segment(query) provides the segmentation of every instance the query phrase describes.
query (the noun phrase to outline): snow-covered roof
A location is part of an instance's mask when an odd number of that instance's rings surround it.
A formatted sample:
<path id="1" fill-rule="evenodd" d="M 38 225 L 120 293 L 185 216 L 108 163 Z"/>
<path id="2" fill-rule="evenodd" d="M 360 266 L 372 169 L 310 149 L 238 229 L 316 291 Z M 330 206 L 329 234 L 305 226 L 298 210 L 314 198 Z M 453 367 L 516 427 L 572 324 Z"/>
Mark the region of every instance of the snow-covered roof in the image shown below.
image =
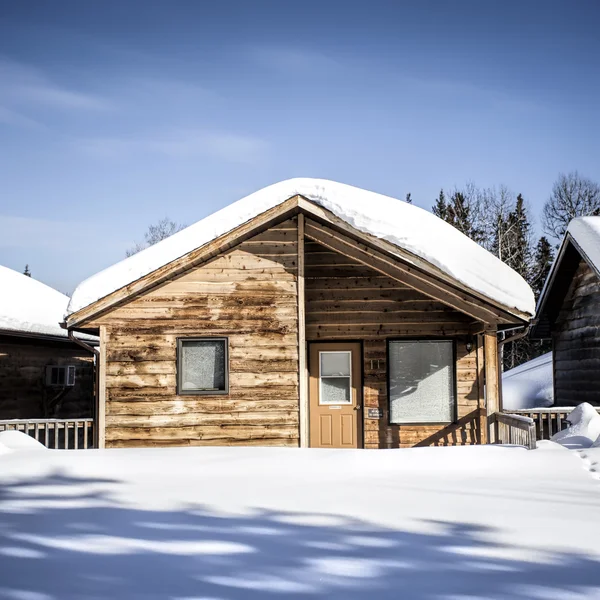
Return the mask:
<path id="1" fill-rule="evenodd" d="M 552 351 L 505 372 L 502 376 L 502 407 L 506 410 L 515 410 L 550 406 L 554 403 L 553 382 Z"/>
<path id="2" fill-rule="evenodd" d="M 284 181 L 260 190 L 226 207 L 162 241 L 90 277 L 77 287 L 69 303 L 68 314 L 75 312 L 202 246 L 294 196 L 299 195 L 328 210 L 358 230 L 386 241 L 425 260 L 455 280 L 495 303 L 530 315 L 534 313 L 534 298 L 530 287 L 520 275 L 452 226 L 425 210 L 397 199 L 327 180 L 298 178 Z"/>
<path id="3" fill-rule="evenodd" d="M 30 334 L 54 336 L 62 338 L 66 338 L 68 334 L 59 324 L 67 307 L 69 300 L 67 296 L 48 286 L 32 278 L 0 265 L 0 326 L 0 330 Z M 94 336 L 79 336 L 95 340 Z"/>
<path id="4" fill-rule="evenodd" d="M 535 339 L 544 339 L 550 337 L 551 329 L 551 321 L 567 292 L 573 276 L 582 258 L 595 270 L 600 278 L 600 216 L 577 217 L 570 221 L 565 235 L 551 267 L 538 300 L 536 311 L 536 318 L 530 334 Z"/>
<path id="5" fill-rule="evenodd" d="M 567 231 L 579 247 L 580 250 L 584 253 L 587 260 L 596 270 L 600 272 L 600 216 L 577 217 L 571 221 L 568 226 Z"/>

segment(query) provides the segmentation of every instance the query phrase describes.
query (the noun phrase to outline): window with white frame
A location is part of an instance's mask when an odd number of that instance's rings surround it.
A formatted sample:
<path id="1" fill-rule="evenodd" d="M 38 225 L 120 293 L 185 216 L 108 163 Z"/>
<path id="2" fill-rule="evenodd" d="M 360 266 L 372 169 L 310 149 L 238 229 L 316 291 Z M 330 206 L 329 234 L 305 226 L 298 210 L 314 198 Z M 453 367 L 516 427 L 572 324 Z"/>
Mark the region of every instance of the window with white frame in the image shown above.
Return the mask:
<path id="1" fill-rule="evenodd" d="M 389 386 L 390 422 L 395 424 L 410 423 L 448 423 L 454 421 L 456 409 L 454 366 L 454 345 L 452 341 L 422 340 L 412 341 L 396 340 L 389 342 L 388 354 L 389 362 Z"/>
<path id="2" fill-rule="evenodd" d="M 227 338 L 220 337 L 218 338 L 178 338 L 177 376 L 178 394 L 182 395 L 191 394 L 228 394 L 228 359 Z"/>
<path id="3" fill-rule="evenodd" d="M 352 404 L 351 355 L 351 351 L 321 351 L 319 354 L 319 404 Z"/>
<path id="4" fill-rule="evenodd" d="M 71 365 L 61 366 L 48 365 L 46 368 L 46 385 L 48 386 L 71 387 L 75 385 L 75 381 L 76 367 Z"/>

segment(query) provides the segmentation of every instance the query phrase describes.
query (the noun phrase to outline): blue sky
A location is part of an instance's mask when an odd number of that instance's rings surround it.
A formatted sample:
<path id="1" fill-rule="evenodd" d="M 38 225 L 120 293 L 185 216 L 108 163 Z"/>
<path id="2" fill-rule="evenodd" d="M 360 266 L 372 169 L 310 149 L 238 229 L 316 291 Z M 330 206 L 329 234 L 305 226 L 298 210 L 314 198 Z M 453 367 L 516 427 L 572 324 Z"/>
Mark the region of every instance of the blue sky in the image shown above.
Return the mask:
<path id="1" fill-rule="evenodd" d="M 558 173 L 575 169 L 599 181 L 600 5 L 596 0 L 493 2 L 468 1 L 268 2 L 142 1 L 112 2 L 0 0 L 0 263 L 21 271 L 27 262 L 35 277 L 69 294 L 83 278 L 123 258 L 126 249 L 142 237 L 147 226 L 165 216 L 190 224 L 248 193 L 279 180 L 299 176 L 329 178 L 401 198 L 409 191 L 417 205 L 430 208 L 440 190 L 471 181 L 482 187 L 503 184 L 524 195 L 537 215 Z"/>

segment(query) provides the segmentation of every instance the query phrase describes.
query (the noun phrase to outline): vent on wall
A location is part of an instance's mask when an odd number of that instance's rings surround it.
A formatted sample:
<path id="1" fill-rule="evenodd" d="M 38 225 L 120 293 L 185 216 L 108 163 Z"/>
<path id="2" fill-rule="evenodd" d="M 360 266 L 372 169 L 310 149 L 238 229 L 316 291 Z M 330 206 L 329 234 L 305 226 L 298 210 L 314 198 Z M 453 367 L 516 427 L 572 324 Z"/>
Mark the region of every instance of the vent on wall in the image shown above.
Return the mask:
<path id="1" fill-rule="evenodd" d="M 48 365 L 46 368 L 46 385 L 49 386 L 72 387 L 75 383 L 75 366 L 58 366 Z"/>

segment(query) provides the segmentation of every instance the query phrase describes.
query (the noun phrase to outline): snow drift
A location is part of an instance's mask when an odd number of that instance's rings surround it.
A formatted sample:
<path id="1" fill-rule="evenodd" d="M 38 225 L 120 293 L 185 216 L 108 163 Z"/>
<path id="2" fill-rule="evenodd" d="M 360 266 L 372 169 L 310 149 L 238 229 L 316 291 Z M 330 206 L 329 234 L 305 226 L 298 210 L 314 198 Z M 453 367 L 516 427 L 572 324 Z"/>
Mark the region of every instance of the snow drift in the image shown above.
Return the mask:
<path id="1" fill-rule="evenodd" d="M 0 455 L 3 451 L 24 450 L 46 450 L 45 446 L 24 432 L 16 430 L 6 430 L 0 432 Z"/>
<path id="2" fill-rule="evenodd" d="M 576 448 L 589 447 L 593 445 L 596 447 L 600 446 L 600 416 L 594 407 L 588 403 L 584 402 L 576 407 L 568 416 L 569 427 L 553 436 L 551 440 L 569 448 Z"/>
<path id="3" fill-rule="evenodd" d="M 423 209 L 396 199 L 343 184 L 321 179 L 291 179 L 264 188 L 228 206 L 166 239 L 100 272 L 81 283 L 76 289 L 68 306 L 68 314 L 73 313 L 213 240 L 296 195 L 300 195 L 330 211 L 357 229 L 386 241 L 427 261 L 444 273 L 493 301 L 533 316 L 535 305 L 532 290 L 522 277 L 497 258 L 450 225 Z"/>
<path id="4" fill-rule="evenodd" d="M 502 394 L 503 408 L 507 410 L 515 410 L 550 406 L 554 403 L 553 380 L 552 353 L 549 352 L 506 372 L 502 375 Z"/>

